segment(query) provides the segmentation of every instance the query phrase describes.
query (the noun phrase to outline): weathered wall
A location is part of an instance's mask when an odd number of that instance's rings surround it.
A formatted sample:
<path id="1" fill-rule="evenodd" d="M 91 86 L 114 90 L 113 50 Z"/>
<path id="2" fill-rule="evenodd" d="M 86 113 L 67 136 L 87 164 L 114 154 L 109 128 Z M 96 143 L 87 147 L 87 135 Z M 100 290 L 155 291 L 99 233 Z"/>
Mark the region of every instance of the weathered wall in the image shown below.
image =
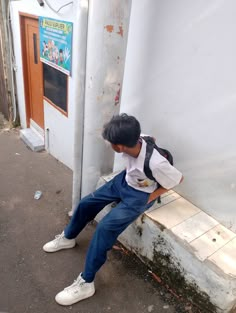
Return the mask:
<path id="1" fill-rule="evenodd" d="M 11 95 L 11 90 L 9 64 L 10 55 L 9 54 L 9 49 L 8 45 L 9 43 L 7 33 L 7 12 L 8 2 L 10 1 L 4 1 L 0 0 L 0 17 L 1 21 L 0 26 L 0 100 L 0 110 L 7 119 L 11 120 L 12 117 L 10 113 L 11 109 L 10 110 L 12 103 Z"/>
<path id="2" fill-rule="evenodd" d="M 236 45 L 234 40 L 236 29 L 236 22 L 235 17 L 236 3 L 232 0 L 188 1 L 184 0 L 176 1 L 133 1 L 132 6 L 121 107 L 121 112 L 126 112 L 136 115 L 141 121 L 144 132 L 153 134 L 157 139 L 158 143 L 170 149 L 173 153 L 176 166 L 184 173 L 185 181 L 178 189 L 181 195 L 235 231 L 236 225 L 235 205 L 236 201 L 236 148 L 234 136 L 236 129 L 235 117 L 236 113 L 236 94 L 235 90 L 236 74 Z M 116 157 L 115 170 L 121 166 L 120 158 Z"/>
<path id="3" fill-rule="evenodd" d="M 4 64 L 4 59 L 3 55 L 5 54 L 4 48 L 2 47 L 1 38 L 0 40 L 0 99 L 1 97 L 0 106 L 0 113 L 1 111 L 8 120 L 9 116 L 8 105 L 7 91 L 6 80 Z"/>

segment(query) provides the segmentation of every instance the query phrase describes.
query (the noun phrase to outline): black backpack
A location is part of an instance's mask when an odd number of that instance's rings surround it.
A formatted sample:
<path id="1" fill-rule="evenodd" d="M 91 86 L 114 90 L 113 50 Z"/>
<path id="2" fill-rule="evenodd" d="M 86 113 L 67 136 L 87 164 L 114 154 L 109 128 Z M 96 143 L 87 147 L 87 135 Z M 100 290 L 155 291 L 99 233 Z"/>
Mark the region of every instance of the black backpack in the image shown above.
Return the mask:
<path id="1" fill-rule="evenodd" d="M 155 144 L 155 140 L 152 137 L 148 136 L 142 136 L 141 138 L 147 143 L 146 150 L 146 152 L 144 164 L 144 172 L 146 176 L 150 179 L 155 181 L 157 184 L 157 188 L 161 187 L 161 185 L 157 182 L 155 178 L 153 177 L 152 172 L 149 166 L 150 159 L 152 155 L 153 151 L 153 149 L 155 149 L 164 157 L 168 160 L 171 165 L 173 165 L 173 157 L 171 153 L 167 150 L 159 147 Z M 158 203 L 161 203 L 160 197 L 158 197 Z"/>

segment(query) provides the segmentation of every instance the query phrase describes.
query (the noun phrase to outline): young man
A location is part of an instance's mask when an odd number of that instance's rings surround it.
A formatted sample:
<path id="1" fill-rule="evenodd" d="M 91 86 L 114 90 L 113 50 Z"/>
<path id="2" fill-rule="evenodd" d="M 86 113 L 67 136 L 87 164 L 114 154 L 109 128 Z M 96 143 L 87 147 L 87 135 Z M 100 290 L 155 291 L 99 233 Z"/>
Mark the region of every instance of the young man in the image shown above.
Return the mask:
<path id="1" fill-rule="evenodd" d="M 96 273 L 105 262 L 107 255 L 107 251 L 111 249 L 117 238 L 138 216 L 144 212 L 154 203 L 155 199 L 168 190 L 179 184 L 183 179 L 182 174 L 154 149 L 149 165 L 153 175 L 156 180 L 162 187 L 157 188 L 157 183 L 147 178 L 143 171 L 146 151 L 146 142 L 140 137 L 141 131 L 140 125 L 136 118 L 125 114 L 112 117 L 111 121 L 104 126 L 103 134 L 103 138 L 109 142 L 113 150 L 122 154 L 126 162 L 126 169 L 116 176 L 110 181 L 94 192 L 83 198 L 78 205 L 69 224 L 60 235 L 57 235 L 55 239 L 44 245 L 43 249 L 47 252 L 55 252 L 62 249 L 73 248 L 76 244 L 75 239 L 82 230 L 105 206 L 114 201 L 118 203 L 100 222 L 97 226 L 88 250 L 86 260 L 84 271 L 80 274 L 73 284 L 57 294 L 55 300 L 62 305 L 70 305 L 91 296 L 95 293 L 94 280 Z"/>

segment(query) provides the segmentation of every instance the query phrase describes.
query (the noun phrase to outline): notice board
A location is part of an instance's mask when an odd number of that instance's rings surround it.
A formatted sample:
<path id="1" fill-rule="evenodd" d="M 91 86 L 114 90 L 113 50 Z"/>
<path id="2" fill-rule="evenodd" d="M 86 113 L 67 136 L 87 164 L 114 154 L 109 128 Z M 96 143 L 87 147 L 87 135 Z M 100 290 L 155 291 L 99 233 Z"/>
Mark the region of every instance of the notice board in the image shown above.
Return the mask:
<path id="1" fill-rule="evenodd" d="M 39 22 L 40 44 L 40 60 L 45 63 L 68 75 L 71 75 L 72 53 L 72 43 L 73 23 L 65 21 L 52 19 L 47 17 L 39 17 Z"/>

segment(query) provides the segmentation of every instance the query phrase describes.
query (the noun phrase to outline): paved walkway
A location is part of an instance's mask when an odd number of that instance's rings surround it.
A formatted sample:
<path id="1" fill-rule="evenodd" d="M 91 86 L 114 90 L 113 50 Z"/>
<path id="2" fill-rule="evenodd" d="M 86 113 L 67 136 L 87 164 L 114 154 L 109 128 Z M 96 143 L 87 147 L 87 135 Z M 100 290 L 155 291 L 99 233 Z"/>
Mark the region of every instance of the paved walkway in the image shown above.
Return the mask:
<path id="1" fill-rule="evenodd" d="M 108 260 L 96 277 L 96 292 L 95 296 L 70 307 L 62 307 L 56 304 L 54 300 L 55 294 L 65 287 L 71 284 L 83 268 L 87 247 L 96 225 L 88 225 L 77 240 L 79 245 L 74 249 L 53 254 L 46 254 L 42 249 L 43 244 L 62 231 L 69 219 L 67 213 L 71 207 L 72 172 L 45 152 L 41 153 L 33 153 L 19 140 L 19 134 L 17 130 L 0 131 L 0 269 L 0 312 L 19 313 L 59 313 L 63 312 L 80 313 L 133 313 L 156 312 L 160 313 L 185 312 L 195 312 L 185 303 L 180 304 L 162 287 L 152 280 L 147 268 L 134 258 L 131 254 L 127 255 L 121 251 L 111 250 Z M 41 190 L 43 194 L 40 200 L 34 200 L 34 194 L 36 190 Z"/>

